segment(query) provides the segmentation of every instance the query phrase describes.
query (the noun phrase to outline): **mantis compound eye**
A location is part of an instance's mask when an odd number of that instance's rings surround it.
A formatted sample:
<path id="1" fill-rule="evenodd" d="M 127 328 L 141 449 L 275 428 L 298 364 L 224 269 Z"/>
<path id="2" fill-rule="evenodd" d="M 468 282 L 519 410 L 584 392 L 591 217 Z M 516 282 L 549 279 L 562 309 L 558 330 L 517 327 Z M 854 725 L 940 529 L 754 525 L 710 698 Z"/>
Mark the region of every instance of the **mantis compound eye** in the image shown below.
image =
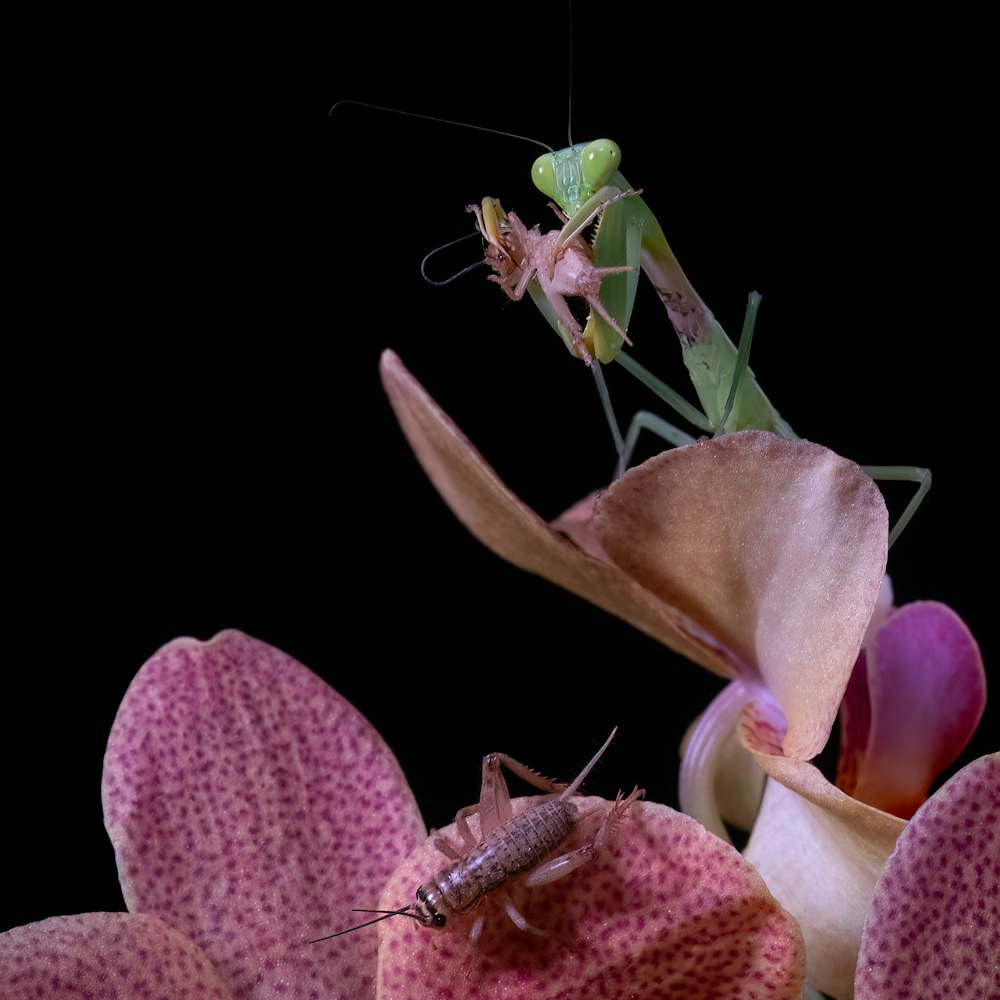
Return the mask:
<path id="1" fill-rule="evenodd" d="M 551 198 L 556 199 L 555 166 L 555 159 L 551 153 L 545 153 L 537 158 L 532 167 L 532 180 L 535 185 L 542 193 Z"/>
<path id="2" fill-rule="evenodd" d="M 613 141 L 609 139 L 598 139 L 587 144 L 581 154 L 581 176 L 591 190 L 596 191 L 607 183 L 614 172 L 619 169 L 621 158 L 621 152 L 619 146 Z"/>

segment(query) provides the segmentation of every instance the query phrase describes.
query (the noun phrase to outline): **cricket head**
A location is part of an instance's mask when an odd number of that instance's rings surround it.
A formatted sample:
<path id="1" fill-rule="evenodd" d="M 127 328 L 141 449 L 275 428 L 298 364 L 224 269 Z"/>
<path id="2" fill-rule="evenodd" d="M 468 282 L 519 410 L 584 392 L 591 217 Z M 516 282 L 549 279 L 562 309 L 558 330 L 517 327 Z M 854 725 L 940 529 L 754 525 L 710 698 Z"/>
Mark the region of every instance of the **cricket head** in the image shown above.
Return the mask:
<path id="1" fill-rule="evenodd" d="M 392 910 L 364 909 L 355 908 L 352 912 L 367 913 L 377 913 L 381 915 L 373 919 L 335 933 L 308 942 L 317 943 L 335 938 L 369 926 L 393 916 L 406 916 L 417 921 L 422 925 L 436 929 L 442 929 L 446 926 L 453 911 L 446 901 L 437 885 L 432 882 L 421 885 L 416 891 L 416 902 L 404 907 Z"/>
<path id="2" fill-rule="evenodd" d="M 434 882 L 422 884 L 416 891 L 416 903 L 411 907 L 414 911 L 413 915 L 422 925 L 438 929 L 444 929 L 453 911 L 445 900 L 438 886 Z"/>

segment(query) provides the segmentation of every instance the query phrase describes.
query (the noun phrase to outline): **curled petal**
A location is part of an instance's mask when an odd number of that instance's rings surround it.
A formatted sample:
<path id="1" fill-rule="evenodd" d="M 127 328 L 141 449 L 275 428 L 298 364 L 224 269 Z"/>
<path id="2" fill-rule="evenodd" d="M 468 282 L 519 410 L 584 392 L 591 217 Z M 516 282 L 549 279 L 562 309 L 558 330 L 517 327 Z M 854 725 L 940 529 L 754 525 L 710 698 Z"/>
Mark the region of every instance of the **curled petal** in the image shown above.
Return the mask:
<path id="1" fill-rule="evenodd" d="M 429 478 L 457 517 L 481 542 L 514 565 L 552 581 L 626 621 L 672 649 L 715 672 L 728 676 L 727 667 L 702 646 L 692 643 L 679 624 L 680 616 L 616 567 L 587 555 L 536 515 L 507 488 L 449 417 L 441 410 L 391 350 L 382 353 L 380 368 L 382 381 L 404 433 Z"/>
<path id="2" fill-rule="evenodd" d="M 455 920 L 455 927 L 436 932 L 401 916 L 380 923 L 378 1000 L 498 1000 L 511 997 L 570 1000 L 629 997 L 640 1000 L 671 996 L 800 998 L 804 963 L 800 936 L 795 922 L 778 906 L 753 868 L 735 851 L 687 817 L 659 804 L 640 802 L 632 806 L 598 858 L 553 883 L 514 891 L 514 903 L 530 924 L 544 932 L 543 937 L 515 928 L 494 897 L 488 897 L 484 931 L 474 947 L 467 936 L 472 917 Z M 415 888 L 447 863 L 430 839 L 401 866 L 388 883 L 379 906 L 392 909 L 412 901 Z M 596 811 L 581 822 L 565 849 L 577 846 L 610 805 L 602 799 L 584 798 L 582 808 Z M 515 813 L 535 799 L 514 799 Z"/>
<path id="3" fill-rule="evenodd" d="M 854 672 L 842 710 L 842 736 L 837 785 L 854 797 L 883 810 L 907 818 L 920 806 L 937 776 L 958 758 L 977 728 L 986 704 L 986 678 L 979 646 L 961 619 L 948 607 L 938 602 L 926 601 L 907 604 L 889 614 L 870 640 Z"/>
<path id="4" fill-rule="evenodd" d="M 3 995 L 6 1000 L 51 1000 L 99 997 L 103 1000 L 133 1000 L 138 997 L 169 997 L 173 1000 L 229 1000 L 232 996 L 207 957 L 193 942 L 155 917 L 147 914 L 91 913 L 51 918 L 15 928 L 0 935 L 0 967 L 3 971 Z"/>
<path id="5" fill-rule="evenodd" d="M 821 446 L 760 431 L 743 431 L 663 452 L 616 481 L 598 500 L 593 528 L 607 555 L 640 584 L 683 615 L 693 642 L 703 643 L 728 662 L 733 674 L 770 692 L 789 721 L 783 753 L 804 760 L 815 756 L 825 745 L 879 594 L 887 556 L 887 511 L 880 492 L 860 467 Z"/>
<path id="6" fill-rule="evenodd" d="M 814 765 L 779 756 L 755 752 L 755 758 L 773 780 L 767 782 L 763 802 L 745 852 L 779 902 L 798 919 L 805 940 L 808 982 L 838 1000 L 848 1000 L 853 994 L 854 971 L 864 920 L 878 877 L 906 822 L 852 799 L 831 784 Z"/>
<path id="7" fill-rule="evenodd" d="M 112 729 L 104 762 L 103 799 L 106 825 L 114 847 L 126 904 L 130 910 L 156 914 L 204 948 L 235 996 L 370 998 L 374 989 L 375 946 L 366 936 L 349 935 L 321 947 L 306 942 L 338 929 L 350 907 L 377 895 L 389 874 L 426 834 L 416 804 L 394 756 L 367 720 L 319 678 L 284 653 L 239 632 L 227 630 L 207 643 L 185 638 L 168 643 L 143 666 L 128 689 Z"/>
<path id="8" fill-rule="evenodd" d="M 857 1000 L 890 1000 L 931 997 L 1000 997 L 1000 752 L 977 759 L 957 773 L 918 810 L 902 835 L 880 878 L 864 928 L 856 980 Z"/>
<path id="9" fill-rule="evenodd" d="M 687 732 L 682 749 L 683 756 L 679 780 L 679 794 L 682 811 L 696 819 L 708 830 L 729 841 L 726 822 L 741 830 L 750 831 L 759 808 L 765 781 L 764 773 L 738 737 L 737 724 L 746 710 L 762 723 L 769 714 L 784 735 L 784 717 L 763 690 L 739 681 L 732 681 L 713 701 Z"/>

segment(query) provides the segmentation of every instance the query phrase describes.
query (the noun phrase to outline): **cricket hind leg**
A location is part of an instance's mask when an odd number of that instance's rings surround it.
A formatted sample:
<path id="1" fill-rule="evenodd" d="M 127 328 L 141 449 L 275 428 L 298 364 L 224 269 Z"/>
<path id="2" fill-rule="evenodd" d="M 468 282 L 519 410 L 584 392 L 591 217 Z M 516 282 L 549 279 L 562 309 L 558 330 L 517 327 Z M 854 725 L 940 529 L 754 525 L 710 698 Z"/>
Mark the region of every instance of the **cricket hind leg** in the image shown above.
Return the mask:
<path id="1" fill-rule="evenodd" d="M 532 870 L 522 879 L 522 883 L 527 886 L 544 885 L 562 878 L 578 868 L 596 858 L 622 820 L 628 808 L 636 801 L 644 795 L 645 791 L 637 787 L 626 797 L 619 793 L 593 838 L 585 845 L 544 862 Z"/>
<path id="2" fill-rule="evenodd" d="M 487 836 L 497 827 L 512 818 L 513 814 L 508 787 L 501 771 L 502 767 L 543 791 L 553 794 L 563 791 L 566 785 L 543 776 L 505 753 L 495 752 L 484 756 L 482 764 L 482 777 L 479 803 L 459 809 L 454 820 L 462 841 L 462 845 L 455 845 L 439 834 L 435 842 L 439 850 L 455 861 L 478 844 L 479 840 L 472 831 L 468 822 L 469 817 L 478 813 L 480 820 L 481 839 Z"/>

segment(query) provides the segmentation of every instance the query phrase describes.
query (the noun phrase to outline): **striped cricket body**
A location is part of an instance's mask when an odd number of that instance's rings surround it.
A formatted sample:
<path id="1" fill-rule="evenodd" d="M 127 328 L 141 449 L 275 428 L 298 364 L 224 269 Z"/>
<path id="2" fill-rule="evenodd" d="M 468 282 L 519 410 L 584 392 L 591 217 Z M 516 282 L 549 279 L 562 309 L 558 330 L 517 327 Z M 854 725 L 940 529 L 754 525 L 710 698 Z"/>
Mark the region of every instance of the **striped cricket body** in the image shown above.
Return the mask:
<path id="1" fill-rule="evenodd" d="M 442 902 L 454 913 L 466 913 L 475 907 L 484 895 L 501 887 L 514 876 L 535 869 L 563 844 L 574 828 L 578 810 L 573 803 L 556 797 L 540 803 L 515 816 L 495 829 L 461 859 L 441 870 L 434 878 L 421 886 L 416 896 L 438 911 Z"/>
<path id="2" fill-rule="evenodd" d="M 630 805 L 645 793 L 637 787 L 626 797 L 619 792 L 592 839 L 575 849 L 557 854 L 583 817 L 571 799 L 616 734 L 614 729 L 602 747 L 568 786 L 543 777 L 504 753 L 491 753 L 483 759 L 480 803 L 458 811 L 455 823 L 462 842 L 457 845 L 439 834 L 435 839 L 436 847 L 452 861 L 416 890 L 414 902 L 400 909 L 359 911 L 383 914 L 375 919 L 317 940 L 321 941 L 348 933 L 392 916 L 407 916 L 425 926 L 442 930 L 453 916 L 471 913 L 491 894 L 502 899 L 504 911 L 516 926 L 525 931 L 543 935 L 521 915 L 507 891 L 514 879 L 526 886 L 536 886 L 555 881 L 596 857 Z M 550 795 L 514 815 L 501 765 Z M 479 939 L 486 915 L 479 912 L 468 935 L 474 943 Z M 481 834 L 478 839 L 468 825 L 468 816 L 479 815 Z"/>

